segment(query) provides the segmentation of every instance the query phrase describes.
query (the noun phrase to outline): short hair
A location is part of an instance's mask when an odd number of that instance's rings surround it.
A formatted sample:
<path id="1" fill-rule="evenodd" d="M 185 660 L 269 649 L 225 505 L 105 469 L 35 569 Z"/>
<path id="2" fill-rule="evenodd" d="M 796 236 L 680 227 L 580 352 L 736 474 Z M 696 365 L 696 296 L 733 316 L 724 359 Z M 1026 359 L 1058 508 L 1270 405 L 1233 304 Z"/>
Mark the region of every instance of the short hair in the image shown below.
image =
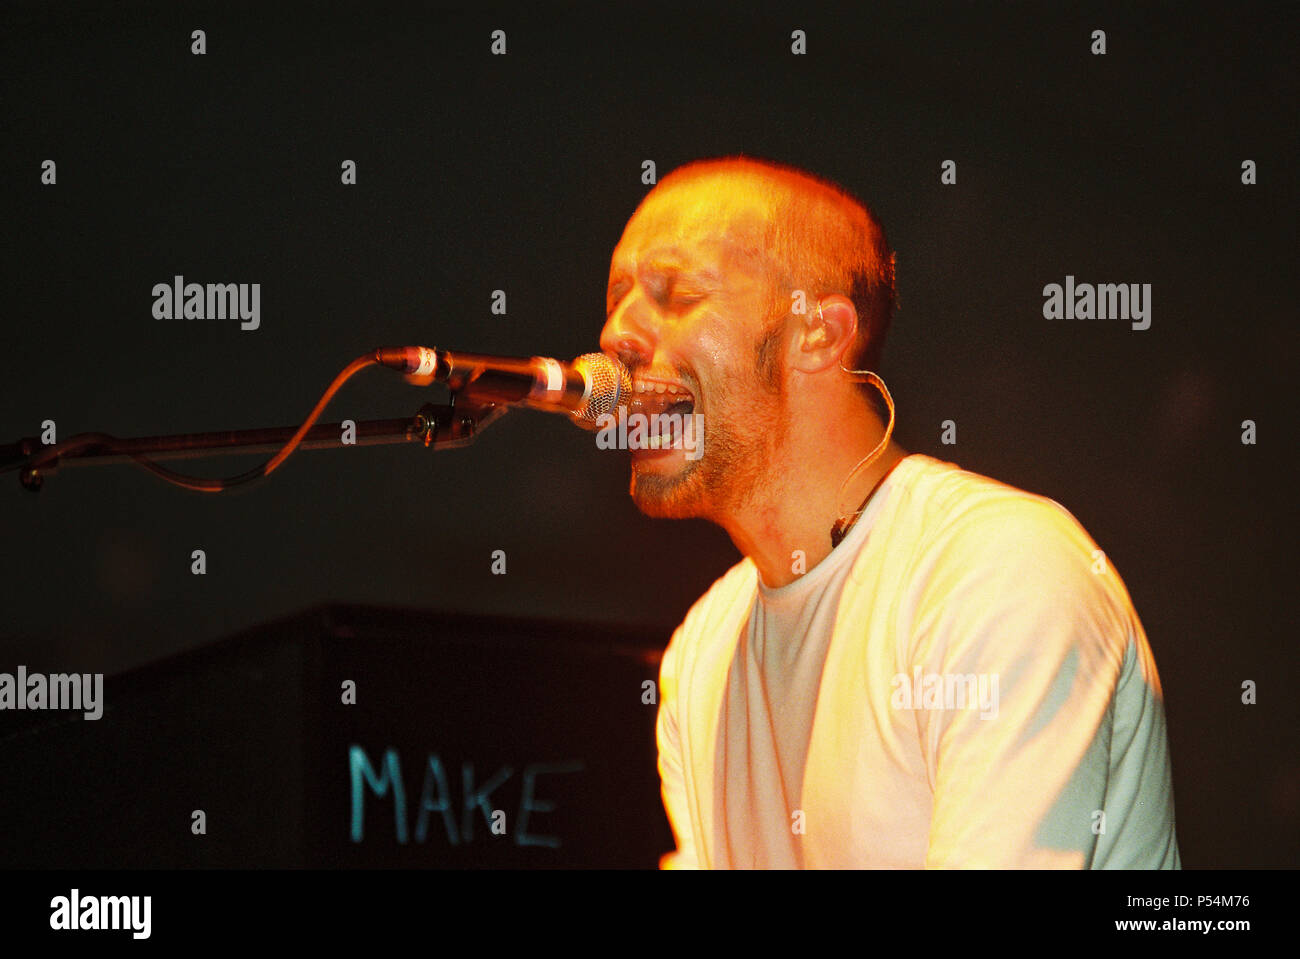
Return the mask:
<path id="1" fill-rule="evenodd" d="M 843 359 L 849 369 L 879 369 L 885 341 L 897 304 L 894 253 L 889 247 L 884 230 L 869 207 L 836 183 L 782 163 L 742 156 L 698 160 L 675 169 L 660 182 L 660 187 L 715 177 L 747 179 L 770 206 L 761 247 L 785 275 L 773 278 L 773 318 L 782 319 L 790 313 L 792 289 L 806 292 L 810 309 L 820 296 L 842 294 L 853 303 L 859 317 L 856 343 Z"/>

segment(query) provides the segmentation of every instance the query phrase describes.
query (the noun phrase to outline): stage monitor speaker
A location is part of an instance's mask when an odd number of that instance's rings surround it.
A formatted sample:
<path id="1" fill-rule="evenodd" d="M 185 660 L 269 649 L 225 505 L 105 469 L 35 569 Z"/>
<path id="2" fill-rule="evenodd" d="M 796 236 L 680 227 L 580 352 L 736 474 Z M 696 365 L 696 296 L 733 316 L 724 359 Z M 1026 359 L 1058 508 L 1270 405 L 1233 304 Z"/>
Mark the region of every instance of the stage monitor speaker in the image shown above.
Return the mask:
<path id="1" fill-rule="evenodd" d="M 330 605 L 104 681 L 102 718 L 90 721 L 77 712 L 7 711 L 0 713 L 0 752 L 7 769 L 0 792 L 0 867 L 39 868 L 621 868 L 650 868 L 673 843 L 659 799 L 654 740 L 658 661 L 665 636 L 595 626 Z"/>

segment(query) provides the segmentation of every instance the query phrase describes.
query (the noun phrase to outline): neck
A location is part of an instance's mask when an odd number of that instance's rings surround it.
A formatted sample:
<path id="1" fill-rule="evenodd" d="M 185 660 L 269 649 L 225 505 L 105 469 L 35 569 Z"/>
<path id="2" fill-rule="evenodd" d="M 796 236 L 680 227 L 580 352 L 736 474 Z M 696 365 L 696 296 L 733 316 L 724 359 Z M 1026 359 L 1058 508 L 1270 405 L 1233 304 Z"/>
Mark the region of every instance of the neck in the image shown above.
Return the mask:
<path id="1" fill-rule="evenodd" d="M 793 430 L 777 450 L 764 489 L 719 520 L 740 552 L 754 561 L 764 585 L 773 588 L 787 585 L 825 559 L 832 552 L 830 530 L 843 513 L 854 513 L 881 478 L 908 453 L 892 440 L 870 464 L 859 471 L 841 494 L 840 487 L 856 465 L 878 445 L 885 431 L 877 416 L 839 417 L 819 424 L 816 430 Z"/>

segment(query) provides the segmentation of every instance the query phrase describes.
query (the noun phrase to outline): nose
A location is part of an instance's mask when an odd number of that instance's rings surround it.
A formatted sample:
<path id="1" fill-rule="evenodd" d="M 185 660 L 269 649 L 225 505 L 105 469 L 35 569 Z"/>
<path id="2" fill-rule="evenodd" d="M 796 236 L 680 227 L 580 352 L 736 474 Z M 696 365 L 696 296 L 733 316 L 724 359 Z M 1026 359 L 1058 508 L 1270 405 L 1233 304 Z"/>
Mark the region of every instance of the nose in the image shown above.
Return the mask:
<path id="1" fill-rule="evenodd" d="M 635 294 L 630 294 L 610 315 L 601 332 L 600 347 L 607 354 L 613 355 L 625 366 L 631 369 L 650 364 L 654 354 L 654 336 L 650 324 L 638 319 L 634 306 Z"/>

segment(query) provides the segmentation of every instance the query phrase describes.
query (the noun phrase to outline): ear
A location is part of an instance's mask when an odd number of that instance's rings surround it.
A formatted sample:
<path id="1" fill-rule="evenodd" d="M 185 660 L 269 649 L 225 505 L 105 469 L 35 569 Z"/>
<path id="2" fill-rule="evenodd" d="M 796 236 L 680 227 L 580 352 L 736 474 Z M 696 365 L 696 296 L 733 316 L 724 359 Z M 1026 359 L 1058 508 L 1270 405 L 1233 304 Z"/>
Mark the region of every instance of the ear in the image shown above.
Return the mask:
<path id="1" fill-rule="evenodd" d="M 796 316 L 798 323 L 797 332 L 790 344 L 790 365 L 805 373 L 816 373 L 830 367 L 838 367 L 841 358 L 854 342 L 857 331 L 857 313 L 852 301 L 838 293 L 823 298 L 802 316 Z"/>

